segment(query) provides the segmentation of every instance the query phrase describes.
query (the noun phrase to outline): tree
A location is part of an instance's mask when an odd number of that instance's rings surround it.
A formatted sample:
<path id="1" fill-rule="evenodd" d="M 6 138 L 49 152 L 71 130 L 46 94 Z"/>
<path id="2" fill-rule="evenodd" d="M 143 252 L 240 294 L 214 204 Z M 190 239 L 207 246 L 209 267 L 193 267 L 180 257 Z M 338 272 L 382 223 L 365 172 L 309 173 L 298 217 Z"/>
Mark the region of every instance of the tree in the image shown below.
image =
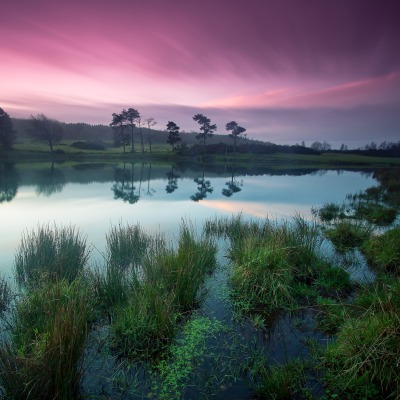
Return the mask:
<path id="1" fill-rule="evenodd" d="M 322 143 L 318 141 L 316 141 L 311 144 L 311 149 L 312 149 L 316 151 L 326 151 L 331 149 L 331 145 L 327 142 L 325 141 Z"/>
<path id="2" fill-rule="evenodd" d="M 180 140 L 181 142 L 181 136 L 180 138 L 179 131 L 180 127 L 175 124 L 174 122 L 170 121 L 167 124 L 167 130 L 169 134 L 167 139 L 167 143 L 171 145 L 174 152 L 175 148 L 175 146 Z"/>
<path id="3" fill-rule="evenodd" d="M 114 130 L 114 142 L 115 146 L 118 146 L 123 145 L 124 150 L 124 154 L 126 150 L 126 145 L 128 144 L 129 138 L 125 131 L 126 125 L 125 127 L 124 121 L 125 121 L 123 113 L 120 114 L 114 113 L 112 115 L 112 121 L 110 125 Z"/>
<path id="4" fill-rule="evenodd" d="M 153 117 L 149 117 L 144 120 L 147 124 L 148 130 L 148 138 L 150 149 L 150 154 L 152 151 L 152 144 L 150 135 L 151 129 L 151 127 L 157 124 L 157 123 Z"/>
<path id="5" fill-rule="evenodd" d="M 140 120 L 140 114 L 137 110 L 132 108 L 128 108 L 128 110 L 123 110 L 121 114 L 122 118 L 122 122 L 125 126 L 125 123 L 130 126 L 131 130 L 131 151 L 134 152 L 134 129 L 136 126 L 135 122 L 139 120 Z"/>
<path id="6" fill-rule="evenodd" d="M 1 108 L 0 109 L 0 143 L 4 148 L 8 150 L 12 148 L 16 138 L 16 132 L 13 128 L 13 125 L 11 119 L 7 113 Z"/>
<path id="7" fill-rule="evenodd" d="M 205 151 L 205 147 L 206 139 L 212 137 L 214 132 L 218 129 L 217 128 L 216 123 L 211 125 L 210 120 L 210 119 L 206 117 L 202 114 L 196 114 L 192 119 L 199 123 L 200 127 L 200 133 L 196 135 L 196 139 L 202 141 L 203 145 L 203 151 Z"/>
<path id="8" fill-rule="evenodd" d="M 45 142 L 50 148 L 50 151 L 53 152 L 55 144 L 56 144 L 62 139 L 63 135 L 63 128 L 62 124 L 58 121 L 54 119 L 49 118 L 43 114 L 38 114 L 37 116 L 31 115 L 30 120 L 32 127 L 28 132 L 30 136 L 31 136 L 36 140 Z"/>
<path id="9" fill-rule="evenodd" d="M 233 132 L 228 135 L 233 139 L 234 145 L 234 152 L 236 152 L 236 146 L 238 141 L 246 136 L 247 135 L 243 133 L 247 130 L 246 129 L 238 125 L 236 121 L 232 121 L 226 124 L 226 130 Z"/>

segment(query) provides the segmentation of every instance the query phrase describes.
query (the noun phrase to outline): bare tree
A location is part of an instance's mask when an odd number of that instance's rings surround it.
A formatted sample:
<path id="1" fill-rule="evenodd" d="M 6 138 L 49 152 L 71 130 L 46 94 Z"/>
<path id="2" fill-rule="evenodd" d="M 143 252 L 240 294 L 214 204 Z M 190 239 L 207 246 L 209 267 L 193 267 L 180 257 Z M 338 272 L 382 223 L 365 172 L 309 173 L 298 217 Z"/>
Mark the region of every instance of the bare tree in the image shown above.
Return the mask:
<path id="1" fill-rule="evenodd" d="M 32 128 L 28 132 L 30 136 L 36 140 L 45 142 L 50 148 L 52 153 L 54 149 L 54 145 L 58 143 L 62 139 L 63 135 L 63 128 L 62 124 L 58 121 L 54 119 L 49 118 L 43 114 L 39 114 L 35 116 L 31 114 L 30 121 Z"/>

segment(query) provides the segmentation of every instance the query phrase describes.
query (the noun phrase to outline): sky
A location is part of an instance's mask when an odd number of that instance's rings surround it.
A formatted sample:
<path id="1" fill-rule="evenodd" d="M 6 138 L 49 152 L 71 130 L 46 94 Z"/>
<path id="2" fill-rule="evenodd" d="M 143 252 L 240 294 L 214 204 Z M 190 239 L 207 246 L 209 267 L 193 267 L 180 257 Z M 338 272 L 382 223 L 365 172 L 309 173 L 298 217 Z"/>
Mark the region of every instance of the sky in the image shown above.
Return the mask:
<path id="1" fill-rule="evenodd" d="M 112 113 L 134 107 L 145 117 L 153 116 L 158 123 L 154 128 L 163 129 L 168 121 L 173 121 L 186 131 L 198 130 L 198 125 L 191 117 L 201 112 L 218 125 L 218 134 L 226 134 L 225 124 L 233 119 L 246 128 L 249 138 L 281 143 L 325 141 L 335 144 L 345 143 L 354 148 L 369 142 L 400 141 L 400 0 L 111 0 L 14 0 L 2 3 L 0 10 L 0 105 L 11 117 L 26 118 L 33 114 L 43 113 L 64 122 L 85 122 L 93 124 L 110 124 Z"/>

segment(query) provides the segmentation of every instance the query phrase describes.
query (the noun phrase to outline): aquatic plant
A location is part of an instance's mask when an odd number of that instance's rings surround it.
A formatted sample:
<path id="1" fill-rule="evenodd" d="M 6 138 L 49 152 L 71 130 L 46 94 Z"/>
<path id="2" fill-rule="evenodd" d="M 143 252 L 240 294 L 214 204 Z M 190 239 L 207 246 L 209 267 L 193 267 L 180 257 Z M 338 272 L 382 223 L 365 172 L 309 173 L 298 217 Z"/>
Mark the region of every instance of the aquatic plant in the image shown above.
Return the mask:
<path id="1" fill-rule="evenodd" d="M 17 281 L 20 285 L 33 286 L 38 284 L 42 281 L 48 281 L 53 282 L 58 280 L 65 279 L 71 282 L 81 274 L 89 258 L 89 252 L 86 246 L 86 240 L 73 226 L 65 227 L 61 227 L 45 225 L 38 227 L 36 231 L 26 232 L 22 237 L 21 243 L 18 248 L 15 256 L 14 265 Z"/>
<path id="2" fill-rule="evenodd" d="M 151 239 L 143 230 L 139 225 L 129 225 L 123 226 L 120 224 L 117 226 L 112 226 L 109 232 L 106 236 L 107 251 L 107 260 L 109 264 L 116 265 L 122 268 L 133 267 L 140 265 L 142 257 L 143 257 L 151 240 Z"/>
<path id="3" fill-rule="evenodd" d="M 326 230 L 325 231 L 326 236 L 331 240 L 337 250 L 342 252 L 352 248 L 361 246 L 363 242 L 369 238 L 373 230 L 371 226 L 361 221 L 357 220 L 349 220 L 345 219 L 335 223 L 333 227 Z"/>
<path id="4" fill-rule="evenodd" d="M 153 385 L 153 392 L 157 394 L 157 398 L 161 399 L 182 398 L 188 383 L 190 376 L 193 372 L 197 364 L 199 364 L 207 351 L 206 346 L 206 342 L 208 338 L 215 335 L 222 327 L 218 321 L 197 315 L 194 315 L 185 325 L 180 338 L 177 339 L 175 343 L 168 348 L 168 356 L 162 359 L 155 368 L 155 379 Z"/>
<path id="5" fill-rule="evenodd" d="M 91 302 L 89 293 L 79 281 L 71 284 L 66 281 L 59 281 L 55 283 L 38 287 L 29 292 L 26 297 L 17 305 L 11 329 L 11 341 L 2 344 L 0 351 L 0 383 L 7 398 L 31 400 L 44 398 L 51 399 L 69 400 L 78 396 L 81 376 L 80 362 L 86 340 L 87 324 L 91 311 Z"/>
<path id="6" fill-rule="evenodd" d="M 375 235 L 363 244 L 362 249 L 363 252 L 372 266 L 383 272 L 388 272 L 400 275 L 400 225 L 380 235 Z"/>
<path id="7" fill-rule="evenodd" d="M 390 282 L 383 281 L 363 289 L 355 300 L 357 314 L 343 322 L 340 327 L 335 341 L 329 344 L 322 356 L 324 368 L 324 378 L 327 386 L 342 397 L 350 397 L 355 399 L 374 398 L 398 398 L 400 387 L 400 375 L 398 365 L 400 357 L 400 347 L 398 346 L 400 334 L 400 285 L 398 281 Z"/>
<path id="8" fill-rule="evenodd" d="M 175 332 L 178 315 L 174 303 L 174 293 L 168 292 L 161 287 L 148 284 L 144 284 L 131 295 L 127 304 L 117 309 L 113 317 L 112 323 L 114 347 L 125 355 L 139 359 L 145 359 L 159 353 L 170 340 Z"/>
<path id="9" fill-rule="evenodd" d="M 9 304 L 11 297 L 11 289 L 6 277 L 4 275 L 0 275 L 0 312 L 5 310 Z"/>

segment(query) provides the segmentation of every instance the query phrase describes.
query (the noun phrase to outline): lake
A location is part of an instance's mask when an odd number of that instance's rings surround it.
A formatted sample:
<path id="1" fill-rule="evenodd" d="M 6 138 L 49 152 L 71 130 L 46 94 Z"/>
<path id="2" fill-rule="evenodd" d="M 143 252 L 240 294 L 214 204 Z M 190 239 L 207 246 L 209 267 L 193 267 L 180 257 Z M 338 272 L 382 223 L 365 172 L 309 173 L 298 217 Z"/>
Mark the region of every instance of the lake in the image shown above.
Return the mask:
<path id="1" fill-rule="evenodd" d="M 105 247 L 105 236 L 113 225 L 139 224 L 148 232 L 162 232 L 172 236 L 177 234 L 182 219 L 191 220 L 199 230 L 204 221 L 215 216 L 228 216 L 239 213 L 247 217 L 278 219 L 289 217 L 299 213 L 307 218 L 311 217 L 311 208 L 320 206 L 327 202 L 344 202 L 346 194 L 359 192 L 375 184 L 371 171 L 360 171 L 293 169 L 242 171 L 223 166 L 178 166 L 135 163 L 94 163 L 56 164 L 52 163 L 14 164 L 0 164 L 0 218 L 2 228 L 0 232 L 0 271 L 10 276 L 15 252 L 23 233 L 43 224 L 73 225 L 81 230 L 92 250 L 91 262 L 102 260 Z"/>

